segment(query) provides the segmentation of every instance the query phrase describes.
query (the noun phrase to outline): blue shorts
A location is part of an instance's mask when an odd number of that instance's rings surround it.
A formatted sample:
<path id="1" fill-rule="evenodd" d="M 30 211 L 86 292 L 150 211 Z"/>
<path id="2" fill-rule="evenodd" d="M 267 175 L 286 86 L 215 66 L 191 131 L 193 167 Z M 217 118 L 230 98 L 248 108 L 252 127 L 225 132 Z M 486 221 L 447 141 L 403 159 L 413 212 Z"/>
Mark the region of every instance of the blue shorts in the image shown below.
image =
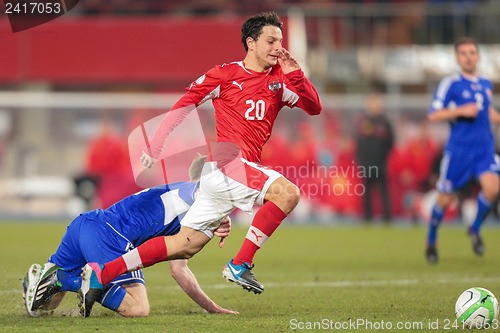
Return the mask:
<path id="1" fill-rule="evenodd" d="M 92 262 L 105 263 L 113 260 L 133 249 L 132 243 L 116 231 L 104 221 L 93 219 L 88 219 L 84 213 L 75 219 L 67 228 L 66 232 L 55 254 L 50 257 L 49 262 L 53 263 L 61 267 L 70 275 L 79 276 L 85 263 Z M 115 279 L 110 283 L 120 285 L 132 283 L 140 283 L 145 284 L 142 270 L 136 271 L 124 274 Z"/>
<path id="2" fill-rule="evenodd" d="M 445 151 L 440 166 L 440 176 L 437 183 L 437 190 L 442 193 L 452 193 L 460 189 L 474 176 L 476 180 L 479 179 L 480 175 L 486 172 L 498 173 L 500 169 L 495 153 L 490 150 L 473 150 L 466 152 L 459 152 Z"/>

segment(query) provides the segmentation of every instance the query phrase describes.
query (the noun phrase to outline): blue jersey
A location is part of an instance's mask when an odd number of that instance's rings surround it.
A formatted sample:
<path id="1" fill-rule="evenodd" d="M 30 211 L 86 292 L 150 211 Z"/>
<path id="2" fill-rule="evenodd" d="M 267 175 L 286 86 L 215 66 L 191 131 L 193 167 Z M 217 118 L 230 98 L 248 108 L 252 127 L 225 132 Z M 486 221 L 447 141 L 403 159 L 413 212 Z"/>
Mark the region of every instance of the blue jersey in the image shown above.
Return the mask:
<path id="1" fill-rule="evenodd" d="M 478 115 L 474 118 L 461 117 L 450 121 L 451 131 L 445 150 L 458 152 L 469 151 L 480 148 L 494 151 L 494 139 L 490 127 L 489 112 L 490 102 L 492 94 L 492 85 L 490 81 L 482 77 L 475 80 L 466 78 L 461 74 L 456 74 L 451 76 L 445 77 L 438 86 L 435 92 L 433 101 L 429 109 L 429 113 L 445 108 L 452 109 L 470 103 L 476 104 L 479 110 Z"/>
<path id="2" fill-rule="evenodd" d="M 106 263 L 117 258 L 151 238 L 158 236 L 176 235 L 180 229 L 180 221 L 193 203 L 199 183 L 183 182 L 169 184 L 147 189 L 127 197 L 105 210 L 96 210 L 84 213 L 77 217 L 68 227 L 55 254 L 49 258 L 49 262 L 56 264 L 65 270 L 69 276 L 78 277 L 81 273 L 81 268 L 88 262 Z M 113 280 L 112 284 L 145 283 L 141 271 L 135 271 L 120 276 Z"/>
<path id="3" fill-rule="evenodd" d="M 81 215 L 88 219 L 104 222 L 117 233 L 129 241 L 134 248 L 151 238 L 159 236 L 172 235 L 176 234 L 180 229 L 180 221 L 193 203 L 195 198 L 194 196 L 199 183 L 183 182 L 178 182 L 146 189 L 123 199 L 115 204 L 104 210 L 95 210 Z"/>

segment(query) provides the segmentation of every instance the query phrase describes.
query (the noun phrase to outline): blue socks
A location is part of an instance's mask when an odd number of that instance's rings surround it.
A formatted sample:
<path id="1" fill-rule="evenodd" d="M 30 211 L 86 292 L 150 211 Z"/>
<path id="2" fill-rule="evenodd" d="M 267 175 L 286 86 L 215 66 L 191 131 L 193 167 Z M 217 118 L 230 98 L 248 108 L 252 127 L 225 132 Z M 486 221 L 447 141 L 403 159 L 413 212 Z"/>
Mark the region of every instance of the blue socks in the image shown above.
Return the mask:
<path id="1" fill-rule="evenodd" d="M 105 289 L 104 293 L 100 301 L 99 302 L 103 306 L 114 311 L 117 311 L 126 294 L 126 290 L 119 285 L 113 284 L 112 283 L 110 289 Z"/>
<path id="2" fill-rule="evenodd" d="M 105 289 L 102 299 L 99 302 L 104 306 L 112 310 L 117 311 L 126 294 L 126 290 L 120 286 L 112 283 L 110 288 Z M 59 291 L 65 291 L 78 292 L 81 286 L 82 280 L 82 276 L 74 276 L 74 274 L 68 274 L 65 270 L 60 269 L 57 273 L 57 277 L 58 281 L 62 284 L 62 289 Z"/>
<path id="3" fill-rule="evenodd" d="M 480 192 L 477 200 L 478 210 L 475 221 L 469 229 L 476 234 L 478 234 L 482 223 L 485 219 L 490 211 L 492 203 L 487 200 L 484 196 L 483 192 Z M 431 218 L 429 226 L 427 243 L 432 246 L 435 245 L 437 237 L 437 230 L 443 218 L 444 214 L 444 210 L 436 204 L 433 206 Z"/>
<path id="4" fill-rule="evenodd" d="M 82 280 L 81 276 L 75 276 L 71 274 L 69 274 L 65 271 L 61 269 L 57 271 L 57 277 L 58 281 L 62 284 L 62 289 L 59 291 L 65 291 L 78 292 L 80 288 Z"/>
<path id="5" fill-rule="evenodd" d="M 437 230 L 444 216 L 444 210 L 436 204 L 433 206 L 431 218 L 429 225 L 428 236 L 427 244 L 432 246 L 435 245 L 436 240 L 437 236 Z"/>
<path id="6" fill-rule="evenodd" d="M 484 196 L 483 192 L 479 192 L 477 203 L 478 207 L 478 211 L 476 217 L 476 218 L 470 229 L 470 230 L 476 234 L 479 234 L 479 231 L 482 223 L 485 219 L 490 211 L 492 203 L 487 200 Z"/>

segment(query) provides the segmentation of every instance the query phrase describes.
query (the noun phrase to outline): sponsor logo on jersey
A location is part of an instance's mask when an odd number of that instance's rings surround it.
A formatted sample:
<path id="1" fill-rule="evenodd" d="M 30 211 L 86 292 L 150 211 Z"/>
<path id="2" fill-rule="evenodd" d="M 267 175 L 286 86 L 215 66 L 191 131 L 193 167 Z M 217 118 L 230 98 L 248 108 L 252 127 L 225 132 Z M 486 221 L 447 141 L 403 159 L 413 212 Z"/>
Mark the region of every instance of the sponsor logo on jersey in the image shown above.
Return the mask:
<path id="1" fill-rule="evenodd" d="M 242 92 L 242 85 L 245 83 L 243 82 L 240 84 L 235 81 L 234 81 L 231 83 L 239 87 Z"/>
<path id="2" fill-rule="evenodd" d="M 463 98 L 466 99 L 470 99 L 472 97 L 471 93 L 467 90 L 463 90 L 462 95 Z"/>
<path id="3" fill-rule="evenodd" d="M 280 80 L 274 80 L 270 82 L 269 83 L 268 87 L 271 92 L 276 93 L 280 91 L 282 87 Z"/>
<path id="4" fill-rule="evenodd" d="M 478 83 L 471 83 L 470 86 L 472 90 L 482 90 L 482 85 Z"/>

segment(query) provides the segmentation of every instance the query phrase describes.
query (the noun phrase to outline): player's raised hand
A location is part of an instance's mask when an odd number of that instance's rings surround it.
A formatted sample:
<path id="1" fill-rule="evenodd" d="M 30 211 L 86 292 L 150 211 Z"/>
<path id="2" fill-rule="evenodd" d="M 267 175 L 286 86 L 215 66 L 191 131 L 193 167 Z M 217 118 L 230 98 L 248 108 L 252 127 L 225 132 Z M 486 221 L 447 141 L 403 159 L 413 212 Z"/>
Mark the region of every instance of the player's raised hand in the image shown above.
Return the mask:
<path id="1" fill-rule="evenodd" d="M 157 159 L 154 158 L 150 156 L 143 151 L 142 155 L 140 159 L 140 160 L 145 167 L 150 168 L 154 165 Z"/>
<path id="2" fill-rule="evenodd" d="M 284 74 L 287 74 L 293 71 L 297 70 L 301 68 L 297 61 L 291 54 L 287 49 L 281 48 L 278 52 L 278 62 Z"/>
<path id="3" fill-rule="evenodd" d="M 222 220 L 220 225 L 219 226 L 215 231 L 214 229 L 214 235 L 221 238 L 219 243 L 219 247 L 222 248 L 224 244 L 225 239 L 228 237 L 231 229 L 231 220 L 229 216 L 227 216 Z"/>

